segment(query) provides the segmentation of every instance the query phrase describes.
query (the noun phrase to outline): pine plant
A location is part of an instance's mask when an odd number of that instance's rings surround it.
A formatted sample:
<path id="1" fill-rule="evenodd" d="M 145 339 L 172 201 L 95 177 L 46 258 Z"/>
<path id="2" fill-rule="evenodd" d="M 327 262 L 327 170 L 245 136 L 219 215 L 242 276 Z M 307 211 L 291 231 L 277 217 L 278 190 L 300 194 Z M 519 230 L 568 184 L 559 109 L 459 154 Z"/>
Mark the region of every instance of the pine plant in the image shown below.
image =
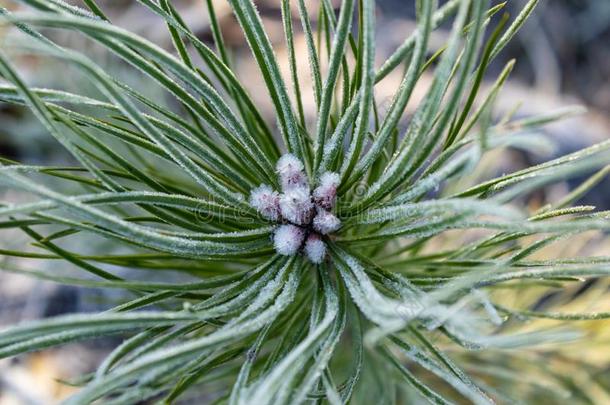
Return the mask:
<path id="1" fill-rule="evenodd" d="M 33 243 L 18 250 L 3 250 L 2 269 L 64 284 L 119 290 L 122 301 L 100 313 L 72 314 L 16 325 L 0 331 L 0 357 L 5 358 L 68 343 L 109 336 L 123 339 L 93 373 L 69 382 L 80 387 L 65 403 L 226 403 L 230 404 L 379 403 L 605 403 L 610 386 L 604 365 L 581 352 L 605 347 L 592 336 L 591 322 L 609 318 L 599 307 L 610 269 L 610 259 L 560 249 L 583 241 L 584 232 L 610 229 L 608 213 L 573 204 L 608 172 L 610 141 L 538 165 L 489 178 L 485 159 L 506 148 L 536 150 L 549 144 L 536 127 L 570 114 L 573 110 L 522 119 L 494 116 L 493 106 L 515 61 L 508 62 L 488 91 L 481 88 L 487 69 L 533 11 L 537 1 L 530 0 L 515 17 L 502 16 L 504 5 L 481 0 L 417 1 L 417 27 L 381 65 L 376 58 L 375 0 L 343 0 L 336 11 L 330 1 L 281 0 L 287 60 L 279 62 L 253 0 L 227 0 L 252 53 L 277 121 L 269 123 L 235 72 L 235 60 L 226 44 L 211 0 L 206 0 L 215 44 L 205 44 L 192 32 L 169 0 L 137 0 L 165 23 L 174 48 L 171 52 L 113 23 L 94 0 L 84 0 L 81 8 L 57 0 L 22 0 L 27 11 L 0 10 L 5 35 L 0 53 L 1 101 L 27 107 L 74 159 L 74 166 L 39 166 L 1 159 L 0 179 L 3 189 L 21 193 L 27 201 L 0 203 L 0 227 L 6 235 L 23 232 Z M 63 64 L 97 90 L 82 93 L 31 86 L 14 63 L 23 53 Z M 67 48 L 54 33 L 58 30 L 87 38 L 146 80 L 147 88 L 135 88 L 109 72 L 84 49 Z M 559 200 L 535 207 L 525 203 L 532 192 L 569 177 L 589 173 L 589 179 Z M 403 77 L 390 102 L 382 109 L 374 91 L 390 73 Z M 441 25 L 451 28 L 444 46 L 431 50 L 430 34 Z M 45 271 L 22 267 L 13 256 L 52 264 Z M 307 55 L 296 55 L 294 34 L 297 29 L 305 36 Z M 311 93 L 316 103 L 311 120 L 303 99 Z M 426 89 L 422 101 L 413 102 L 415 88 Z M 300 57 L 309 59 L 309 71 L 298 70 Z M 281 74 L 280 63 L 288 63 L 288 78 Z M 301 85 L 310 76 L 312 87 Z"/>

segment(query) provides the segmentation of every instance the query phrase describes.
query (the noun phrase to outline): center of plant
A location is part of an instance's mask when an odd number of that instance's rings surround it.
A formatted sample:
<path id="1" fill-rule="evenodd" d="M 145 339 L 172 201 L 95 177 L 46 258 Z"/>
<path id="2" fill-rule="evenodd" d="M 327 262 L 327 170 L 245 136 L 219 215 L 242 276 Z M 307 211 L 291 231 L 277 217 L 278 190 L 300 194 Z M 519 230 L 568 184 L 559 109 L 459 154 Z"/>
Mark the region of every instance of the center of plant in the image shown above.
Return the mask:
<path id="1" fill-rule="evenodd" d="M 292 154 L 285 154 L 278 161 L 276 167 L 281 188 L 281 193 L 275 190 L 269 185 L 263 184 L 252 190 L 250 197 L 250 205 L 256 209 L 263 217 L 278 224 L 273 236 L 275 250 L 280 254 L 290 256 L 303 252 L 312 263 L 319 264 L 325 259 L 327 250 L 325 240 L 329 235 L 340 228 L 341 222 L 332 212 L 336 202 L 337 189 L 339 182 L 339 174 L 331 172 L 325 172 L 319 178 L 313 191 L 304 170 L 303 163 Z"/>

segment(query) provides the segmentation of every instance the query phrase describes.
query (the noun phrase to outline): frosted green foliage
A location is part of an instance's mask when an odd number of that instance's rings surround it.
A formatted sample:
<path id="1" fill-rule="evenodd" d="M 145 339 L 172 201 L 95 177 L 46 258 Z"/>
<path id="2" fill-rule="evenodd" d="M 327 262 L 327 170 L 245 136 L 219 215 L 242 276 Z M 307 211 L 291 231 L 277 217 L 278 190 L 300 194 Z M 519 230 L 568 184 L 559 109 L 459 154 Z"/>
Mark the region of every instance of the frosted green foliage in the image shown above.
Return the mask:
<path id="1" fill-rule="evenodd" d="M 493 177 L 491 167 L 505 148 L 535 153 L 551 151 L 553 144 L 537 127 L 580 112 L 573 107 L 531 118 L 496 117 L 494 106 L 516 61 L 509 60 L 494 79 L 486 70 L 535 9 L 537 0 L 529 0 L 514 18 L 502 17 L 504 3 L 470 0 L 416 1 L 416 25 L 385 61 L 378 58 L 375 0 L 280 1 L 284 44 L 272 44 L 253 0 L 227 1 L 253 57 L 269 100 L 264 110 L 264 94 L 253 99 L 247 89 L 253 77 L 240 77 L 234 67 L 245 54 L 227 49 L 215 0 L 205 0 L 213 45 L 202 41 L 169 0 L 138 0 L 137 4 L 166 26 L 168 38 L 161 46 L 114 24 L 96 0 L 84 0 L 79 7 L 60 0 L 9 0 L 11 10 L 0 8 L 3 37 L 0 48 L 0 102 L 30 110 L 47 132 L 74 157 L 74 166 L 38 166 L 0 158 L 0 191 L 19 198 L 0 202 L 0 231 L 15 244 L 0 247 L 0 269 L 62 284 L 119 290 L 112 304 L 99 313 L 71 314 L 9 326 L 0 331 L 0 357 L 6 358 L 59 345 L 112 335 L 125 338 L 91 374 L 79 379 L 68 404 L 215 401 L 232 405 L 324 403 L 603 403 L 610 390 L 601 359 L 608 346 L 591 334 L 590 322 L 610 319 L 610 311 L 601 307 L 610 271 L 610 258 L 590 255 L 610 228 L 610 214 L 588 205 L 571 206 L 610 173 L 610 140 L 540 164 Z M 18 66 L 33 55 L 40 67 L 68 70 L 76 82 L 90 83 L 75 90 L 31 86 Z M 588 178 L 571 191 L 538 207 L 528 199 L 534 193 L 540 200 L 548 185 L 584 175 Z M 386 101 L 377 98 L 387 76 L 395 76 L 397 85 Z M 129 87 L 126 74 L 133 75 L 148 88 Z M 72 49 L 61 42 L 73 45 L 85 38 L 96 46 Z M 300 55 L 296 33 L 302 30 L 305 51 Z M 308 92 L 314 96 L 312 112 L 303 103 Z M 111 74 L 114 64 L 126 71 L 121 77 Z M 419 103 L 412 96 L 417 88 L 425 93 Z M 16 249 L 20 233 L 30 242 Z M 286 62 L 289 79 L 282 76 L 280 66 Z M 411 105 L 415 112 L 407 119 L 404 111 Z M 276 121 L 266 121 L 270 108 Z"/>

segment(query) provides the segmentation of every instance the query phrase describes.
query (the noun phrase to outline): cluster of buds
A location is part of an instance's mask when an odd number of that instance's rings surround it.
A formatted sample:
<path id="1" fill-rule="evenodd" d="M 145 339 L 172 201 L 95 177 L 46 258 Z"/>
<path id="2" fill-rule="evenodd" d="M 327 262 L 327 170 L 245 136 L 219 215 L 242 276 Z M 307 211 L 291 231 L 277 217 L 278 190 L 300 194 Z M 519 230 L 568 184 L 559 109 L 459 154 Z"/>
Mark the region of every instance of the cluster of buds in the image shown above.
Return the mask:
<path id="1" fill-rule="evenodd" d="M 326 172 L 319 177 L 317 186 L 312 193 L 302 162 L 292 154 L 285 154 L 278 160 L 276 168 L 280 181 L 282 192 L 278 192 L 268 185 L 261 185 L 252 191 L 250 197 L 250 204 L 265 218 L 280 224 L 274 232 L 274 247 L 279 254 L 291 256 L 303 251 L 311 263 L 320 264 L 326 256 L 326 246 L 323 237 L 339 229 L 341 225 L 340 220 L 331 212 L 335 205 L 339 177 L 336 173 Z"/>

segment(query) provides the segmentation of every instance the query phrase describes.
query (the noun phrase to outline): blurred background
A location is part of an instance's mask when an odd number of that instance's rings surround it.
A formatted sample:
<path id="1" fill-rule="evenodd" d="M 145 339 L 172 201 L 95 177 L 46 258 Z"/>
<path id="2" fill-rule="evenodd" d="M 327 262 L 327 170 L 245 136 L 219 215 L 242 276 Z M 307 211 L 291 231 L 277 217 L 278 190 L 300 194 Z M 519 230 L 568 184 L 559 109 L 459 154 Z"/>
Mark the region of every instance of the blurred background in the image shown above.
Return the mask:
<path id="1" fill-rule="evenodd" d="M 558 146 L 551 152 L 533 155 L 513 151 L 505 154 L 493 170 L 506 172 L 576 150 L 607 138 L 610 132 L 610 0 L 541 0 L 533 16 L 512 43 L 495 62 L 487 78 L 489 85 L 510 59 L 517 58 L 517 63 L 498 101 L 495 114 L 499 116 L 516 109 L 518 117 L 538 114 L 576 105 L 587 107 L 585 114 L 549 126 L 544 129 Z M 47 351 L 13 360 L 0 360 L 0 405 L 19 404 L 52 404 L 73 390 L 57 380 L 73 378 L 91 371 L 105 353 L 118 342 L 106 339 Z M 64 286 L 0 271 L 0 327 L 23 321 L 72 312 L 84 312 L 105 308 L 120 298 L 107 291 Z M 0 103 L 0 157 L 32 164 L 65 164 L 73 160 L 25 109 Z M 239 77 L 248 78 L 246 84 L 271 122 L 275 122 L 263 84 L 245 42 L 225 0 L 216 0 L 215 4 L 226 41 L 233 50 Z M 377 0 L 377 52 L 378 66 L 414 28 L 414 0 Z M 171 45 L 163 23 L 134 0 L 99 0 L 98 2 L 114 23 L 144 36 L 169 49 Z M 23 56 L 17 60 L 21 73 L 33 84 L 87 94 L 91 91 L 90 85 L 51 61 Z M 63 44 L 85 51 L 113 73 L 134 87 L 146 89 L 147 78 L 138 75 L 77 35 L 57 31 L 52 34 Z M 201 39 L 211 43 L 212 38 L 204 0 L 176 0 L 172 2 L 180 10 L 185 21 Z M 286 56 L 279 0 L 255 0 L 280 59 Z M 610 209 L 610 181 L 606 179 L 584 198 L 583 203 L 595 205 L 600 209 Z M 398 71 L 376 86 L 376 97 L 383 110 L 384 101 L 389 101 L 401 78 Z M 28 240 L 18 233 L 0 232 L 0 249 L 17 249 Z M 561 194 L 579 182 L 575 179 L 546 190 L 546 195 L 534 196 L 529 204 L 539 204 L 556 194 Z M 56 271 L 65 264 L 57 261 L 53 266 L 21 258 L 19 266 Z M 295 8 L 293 25 L 296 31 L 297 55 L 306 55 L 305 43 L 299 29 L 300 25 Z M 444 26 L 433 34 L 431 48 L 436 49 L 444 44 L 449 26 Z M 508 0 L 506 9 L 513 17 L 526 1 Z M 308 86 L 307 61 L 304 56 L 300 61 L 302 85 Z M 412 111 L 425 90 L 426 76 L 408 109 Z M 18 200 L 19 196 L 0 188 L 1 199 Z M 311 94 L 306 94 L 309 120 L 313 118 Z M 18 5 L 10 0 L 0 0 L 0 4 L 18 10 Z M 3 257 L 0 250 L 0 267 L 17 260 Z M 0 30 L 0 46 L 9 29 L 3 26 Z M 308 0 L 309 10 L 317 10 L 317 0 Z M 332 1 L 338 7 L 341 1 Z M 71 3 L 82 5 L 78 0 Z"/>

